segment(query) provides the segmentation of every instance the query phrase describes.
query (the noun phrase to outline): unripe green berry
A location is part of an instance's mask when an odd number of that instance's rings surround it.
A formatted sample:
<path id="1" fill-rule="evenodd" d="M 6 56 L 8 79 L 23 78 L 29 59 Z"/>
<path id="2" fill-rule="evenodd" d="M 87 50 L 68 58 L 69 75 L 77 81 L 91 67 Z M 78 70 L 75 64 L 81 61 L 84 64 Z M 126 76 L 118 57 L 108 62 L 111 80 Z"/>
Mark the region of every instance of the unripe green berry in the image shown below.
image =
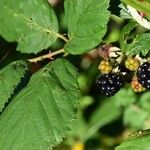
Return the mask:
<path id="1" fill-rule="evenodd" d="M 139 68 L 140 64 L 139 60 L 135 58 L 131 57 L 128 57 L 126 61 L 125 62 L 125 67 L 131 71 L 135 71 Z"/>
<path id="2" fill-rule="evenodd" d="M 101 72 L 101 73 L 106 74 L 110 73 L 112 71 L 112 67 L 110 63 L 108 63 L 110 62 L 106 60 L 102 60 L 99 65 L 98 68 Z"/>

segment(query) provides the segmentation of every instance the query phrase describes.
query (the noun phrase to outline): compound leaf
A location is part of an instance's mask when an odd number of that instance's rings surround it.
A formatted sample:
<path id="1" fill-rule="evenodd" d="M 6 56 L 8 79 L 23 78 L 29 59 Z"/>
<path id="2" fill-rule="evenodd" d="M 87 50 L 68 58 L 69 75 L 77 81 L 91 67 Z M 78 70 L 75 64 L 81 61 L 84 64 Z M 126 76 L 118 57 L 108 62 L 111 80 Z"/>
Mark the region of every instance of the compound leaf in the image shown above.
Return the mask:
<path id="1" fill-rule="evenodd" d="M 26 62 L 22 61 L 17 61 L 12 63 L 0 70 L 0 111 L 2 111 L 2 108 L 3 110 L 5 104 L 8 100 L 10 97 L 12 93 L 13 95 L 14 90 L 20 81 L 21 79 L 21 77 L 23 77 L 27 68 Z"/>
<path id="2" fill-rule="evenodd" d="M 67 61 L 63 59 L 57 59 L 57 60 L 48 65 L 38 72 L 34 74 L 31 78 L 27 87 L 22 90 L 13 100 L 4 111 L 0 117 L 0 134 L 1 132 L 0 141 L 0 146 L 2 150 L 51 150 L 53 146 L 61 142 L 64 135 L 70 128 L 71 125 L 75 118 L 76 107 L 78 103 L 79 95 L 78 85 L 77 80 L 77 73 L 74 67 Z"/>
<path id="3" fill-rule="evenodd" d="M 18 50 L 25 53 L 36 53 L 42 50 L 47 48 L 57 39 L 57 35 L 58 27 L 57 19 L 53 10 L 46 0 L 33 0 L 35 1 L 27 0 L 18 0 L 14 1 L 6 0 L 1 0 L 0 3 L 0 23 L 0 34 L 8 41 L 12 42 L 17 41 L 18 45 L 17 50 Z"/>
<path id="4" fill-rule="evenodd" d="M 65 46 L 65 51 L 69 53 L 76 54 L 81 54 L 86 52 L 90 50 L 96 46 L 100 43 L 107 29 L 107 23 L 109 19 L 109 14 L 107 10 L 107 9 L 109 5 L 109 0 L 65 0 L 65 11 L 68 27 L 68 31 L 69 41 Z"/>

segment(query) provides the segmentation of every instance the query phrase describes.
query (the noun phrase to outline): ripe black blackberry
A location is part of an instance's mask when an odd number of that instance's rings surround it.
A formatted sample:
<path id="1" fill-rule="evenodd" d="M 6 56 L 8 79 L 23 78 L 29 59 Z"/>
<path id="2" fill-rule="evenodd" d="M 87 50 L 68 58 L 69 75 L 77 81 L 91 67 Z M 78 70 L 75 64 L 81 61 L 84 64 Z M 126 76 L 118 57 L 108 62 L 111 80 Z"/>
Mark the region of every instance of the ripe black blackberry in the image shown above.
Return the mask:
<path id="1" fill-rule="evenodd" d="M 105 94 L 107 96 L 112 96 L 116 94 L 120 89 L 123 83 L 123 79 L 121 75 L 114 73 L 110 73 L 108 74 L 103 74 L 97 79 L 97 83 L 100 88 L 101 92 Z"/>
<path id="2" fill-rule="evenodd" d="M 143 63 L 139 68 L 137 72 L 137 75 L 139 83 L 144 87 L 148 89 L 150 89 L 150 63 L 146 62 L 147 63 Z"/>
<path id="3" fill-rule="evenodd" d="M 119 69 L 121 74 L 122 74 L 124 81 L 125 82 L 130 83 L 132 80 L 132 78 L 134 74 L 134 72 L 133 72 L 128 69 L 123 65 L 119 65 Z"/>

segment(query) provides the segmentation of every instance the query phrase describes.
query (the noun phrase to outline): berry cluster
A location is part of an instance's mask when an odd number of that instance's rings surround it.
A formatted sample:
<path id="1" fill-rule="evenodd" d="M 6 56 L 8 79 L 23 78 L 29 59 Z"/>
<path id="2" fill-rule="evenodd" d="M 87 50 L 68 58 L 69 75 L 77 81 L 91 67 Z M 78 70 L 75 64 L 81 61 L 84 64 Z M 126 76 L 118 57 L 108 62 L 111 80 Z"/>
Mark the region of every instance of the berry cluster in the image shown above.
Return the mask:
<path id="1" fill-rule="evenodd" d="M 150 63 L 148 62 L 146 62 L 141 65 L 140 65 L 141 63 L 139 59 L 135 57 L 127 57 L 126 59 L 122 59 L 116 66 L 116 62 L 112 61 L 111 58 L 107 59 L 108 60 L 103 59 L 100 63 L 98 67 L 99 71 L 100 69 L 101 75 L 98 77 L 97 82 L 98 87 L 99 85 L 100 90 L 104 95 L 108 96 L 112 96 L 116 94 L 121 88 L 123 85 L 125 81 L 131 81 L 131 87 L 134 91 L 135 92 L 143 92 L 147 89 L 150 89 Z M 121 69 L 124 68 L 126 69 Z"/>

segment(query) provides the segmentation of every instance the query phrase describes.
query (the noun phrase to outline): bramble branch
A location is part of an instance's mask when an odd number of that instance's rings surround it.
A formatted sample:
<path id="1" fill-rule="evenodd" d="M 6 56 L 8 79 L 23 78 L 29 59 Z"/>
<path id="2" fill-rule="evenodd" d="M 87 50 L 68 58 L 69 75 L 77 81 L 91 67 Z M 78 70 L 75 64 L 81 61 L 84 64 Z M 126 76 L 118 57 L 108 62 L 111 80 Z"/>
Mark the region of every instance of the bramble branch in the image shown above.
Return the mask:
<path id="1" fill-rule="evenodd" d="M 58 33 L 57 36 L 57 37 L 61 39 L 67 43 L 68 41 L 68 39 L 64 36 Z"/>
<path id="2" fill-rule="evenodd" d="M 45 59 L 51 59 L 51 60 L 54 58 L 52 57 L 61 53 L 64 53 L 64 49 L 60 49 L 58 50 L 53 52 L 49 52 L 49 53 L 42 56 L 36 57 L 37 58 L 28 59 L 28 61 L 32 63 L 37 63 L 35 62 L 41 61 Z"/>

